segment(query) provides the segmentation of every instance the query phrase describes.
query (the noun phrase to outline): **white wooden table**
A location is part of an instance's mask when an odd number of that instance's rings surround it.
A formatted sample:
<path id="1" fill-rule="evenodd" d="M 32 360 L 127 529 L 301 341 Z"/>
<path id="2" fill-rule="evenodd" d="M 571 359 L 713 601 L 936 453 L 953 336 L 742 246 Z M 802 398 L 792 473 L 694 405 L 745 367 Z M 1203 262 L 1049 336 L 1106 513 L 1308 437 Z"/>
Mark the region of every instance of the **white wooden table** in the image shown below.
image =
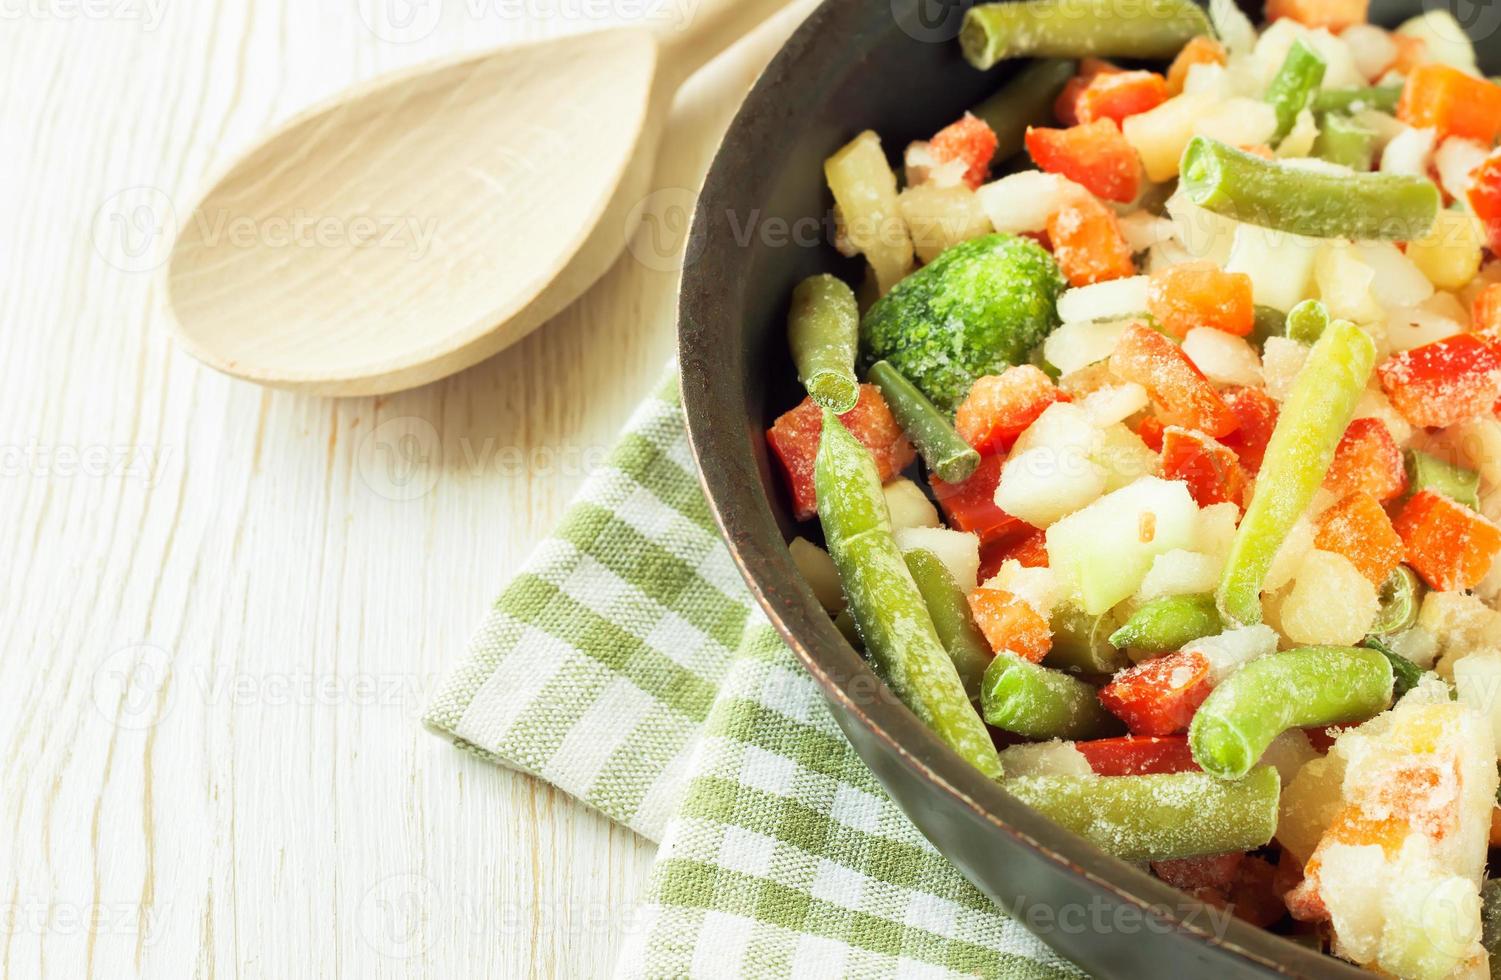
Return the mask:
<path id="1" fill-rule="evenodd" d="M 682 9 L 682 0 L 17 0 L 0 8 L 0 795 L 0 976 L 65 978 L 607 975 L 649 870 L 652 846 L 534 780 L 466 758 L 418 727 L 423 705 L 493 595 L 547 529 L 670 356 L 674 270 L 626 258 L 576 306 L 511 351 L 449 380 L 395 396 L 334 402 L 263 389 L 209 372 L 167 340 L 157 271 L 173 227 L 205 177 L 268 125 L 357 79 L 447 53 Z M 657 187 L 691 188 L 748 76 L 742 64 L 714 66 L 680 101 Z M 687 192 L 669 191 L 667 225 L 677 229 Z"/>

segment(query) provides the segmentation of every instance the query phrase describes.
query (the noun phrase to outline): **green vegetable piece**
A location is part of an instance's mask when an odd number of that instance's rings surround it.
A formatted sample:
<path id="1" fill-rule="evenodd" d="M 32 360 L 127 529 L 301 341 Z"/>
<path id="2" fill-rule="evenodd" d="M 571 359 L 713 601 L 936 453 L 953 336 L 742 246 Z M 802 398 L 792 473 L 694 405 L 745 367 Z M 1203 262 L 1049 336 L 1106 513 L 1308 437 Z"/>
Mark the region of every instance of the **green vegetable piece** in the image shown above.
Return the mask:
<path id="1" fill-rule="evenodd" d="M 977 378 L 1026 361 L 1032 351 L 1059 324 L 1055 303 L 1066 284 L 1052 256 L 1034 241 L 1020 236 L 992 234 L 951 246 L 930 263 L 901 281 L 871 307 L 860 325 L 865 364 L 884 358 L 941 409 L 952 413 Z"/>
<path id="2" fill-rule="evenodd" d="M 1311 102 L 1315 112 L 1321 114 L 1333 112 L 1354 112 L 1364 109 L 1373 109 L 1389 113 L 1395 110 L 1403 88 L 1402 84 L 1369 87 L 1364 86 L 1323 89 L 1317 92 Z"/>
<path id="3" fill-rule="evenodd" d="M 1419 613 L 1423 591 L 1422 585 L 1415 573 L 1407 565 L 1398 565 L 1382 584 L 1379 595 L 1380 609 L 1370 631 L 1374 635 L 1380 637 L 1389 636 L 1406 631 L 1416 623 Z"/>
<path id="4" fill-rule="evenodd" d="M 1393 677 L 1393 699 L 1400 698 L 1417 685 L 1426 671 L 1415 663 L 1398 654 L 1379 638 L 1372 636 L 1363 641 L 1363 646 L 1376 651 L 1383 655 L 1389 663 Z"/>
<path id="5" fill-rule="evenodd" d="M 1280 781 L 1276 768 L 1261 765 L 1237 782 L 1225 782 L 1203 772 L 1189 772 L 1128 776 L 1024 776 L 1006 780 L 1003 785 L 1012 796 L 1109 853 L 1126 860 L 1164 860 L 1255 849 L 1268 843 L 1276 830 Z"/>
<path id="6" fill-rule="evenodd" d="M 1217 605 L 1226 627 L 1250 625 L 1262 621 L 1260 590 L 1279 545 L 1308 506 L 1324 479 L 1338 444 L 1367 385 L 1376 358 L 1372 339 L 1348 321 L 1338 320 L 1329 324 L 1312 348 L 1283 406 L 1267 448 L 1251 501 L 1235 535 L 1217 594 Z"/>
<path id="7" fill-rule="evenodd" d="M 1273 162 L 1199 135 L 1190 140 L 1180 161 L 1180 188 L 1192 203 L 1235 220 L 1310 237 L 1405 241 L 1422 237 L 1432 227 L 1441 202 L 1437 187 L 1424 177 L 1384 173 L 1347 174 L 1322 172 Z"/>
<path id="8" fill-rule="evenodd" d="M 1130 661 L 1112 645 L 1110 639 L 1120 624 L 1120 617 L 1111 610 L 1099 615 L 1090 615 L 1075 605 L 1066 602 L 1058 604 L 1051 618 L 1052 644 L 1043 662 L 1046 666 L 1071 673 L 1094 674 L 1111 674 L 1129 665 Z"/>
<path id="9" fill-rule="evenodd" d="M 813 400 L 821 406 L 842 414 L 854 408 L 859 396 L 859 383 L 854 369 L 858 345 L 859 311 L 855 296 L 849 286 L 832 275 L 821 274 L 806 278 L 794 289 L 788 319 L 789 344 L 799 378 Z"/>
<path id="10" fill-rule="evenodd" d="M 1254 317 L 1252 334 L 1247 338 L 1260 351 L 1268 338 L 1275 336 L 1286 336 L 1286 314 L 1277 308 L 1258 304 L 1253 307 Z"/>
<path id="11" fill-rule="evenodd" d="M 1193 759 L 1207 772 L 1226 779 L 1239 779 L 1251 770 L 1273 739 L 1288 729 L 1324 726 L 1366 720 L 1384 710 L 1391 702 L 1394 685 L 1393 669 L 1385 656 L 1376 650 L 1356 647 L 1312 646 L 1269 655 L 1247 663 L 1213 690 L 1194 715 L 1188 736 Z"/>
<path id="12" fill-rule="evenodd" d="M 1286 334 L 1289 338 L 1311 346 L 1320 337 L 1330 321 L 1327 309 L 1321 301 L 1309 299 L 1299 302 L 1286 314 Z"/>
<path id="13" fill-rule="evenodd" d="M 897 696 L 948 745 L 988 777 L 998 778 L 1002 771 L 994 744 L 965 692 L 964 686 L 894 539 L 889 514 L 873 458 L 831 411 L 824 409 L 821 441 L 813 469 L 819 514 L 827 544 L 870 659 Z"/>
<path id="14" fill-rule="evenodd" d="M 1300 38 L 1293 43 L 1264 95 L 1264 100 L 1273 106 L 1277 119 L 1277 127 L 1273 136 L 1274 145 L 1282 140 L 1292 128 L 1299 113 L 1308 105 L 1311 98 L 1318 89 L 1325 75 L 1326 61 L 1310 46 Z"/>
<path id="15" fill-rule="evenodd" d="M 958 39 L 966 60 L 982 71 L 1005 59 L 1023 56 L 1077 58 L 1085 56 L 1169 59 L 1194 36 L 1212 33 L 1206 14 L 1190 0 L 1146 0 L 1126 6 L 1106 0 L 1020 0 L 1016 2 L 979 4 L 966 12 Z"/>
<path id="16" fill-rule="evenodd" d="M 1118 648 L 1133 648 L 1149 653 L 1164 653 L 1178 650 L 1194 640 L 1223 632 L 1223 626 L 1213 594 L 1164 596 L 1147 602 L 1129 617 L 1121 628 L 1110 636 L 1109 641 Z"/>
<path id="17" fill-rule="evenodd" d="M 1477 472 L 1452 464 L 1421 451 L 1409 449 L 1405 453 L 1405 461 L 1409 482 L 1409 495 L 1424 490 L 1432 490 L 1443 494 L 1466 506 L 1478 511 L 1480 506 L 1478 493 L 1479 476 Z"/>
<path id="18" fill-rule="evenodd" d="M 1032 739 L 1091 739 L 1123 733 L 1123 725 L 1100 704 L 1095 687 L 1075 677 L 1035 664 L 1007 651 L 996 654 L 984 673 L 981 701 L 985 721 L 995 727 Z"/>
<path id="19" fill-rule="evenodd" d="M 971 702 L 979 703 L 984 672 L 992 658 L 992 651 L 974 621 L 963 589 L 957 584 L 946 566 L 929 550 L 918 548 L 905 552 L 905 561 L 932 619 L 939 638 L 952 660 Z"/>
<path id="20" fill-rule="evenodd" d="M 1330 113 L 1321 118 L 1319 132 L 1312 151 L 1314 156 L 1362 172 L 1371 170 L 1378 135 L 1373 131 L 1341 113 Z"/>
<path id="21" fill-rule="evenodd" d="M 867 378 L 880 389 L 894 417 L 912 442 L 929 468 L 947 483 L 959 483 L 971 476 L 980 463 L 980 454 L 959 436 L 950 420 L 931 403 L 913 384 L 886 361 L 882 360 L 871 365 Z"/>
<path id="22" fill-rule="evenodd" d="M 1024 150 L 1025 130 L 1031 126 L 1048 124 L 1051 120 L 1054 101 L 1066 83 L 1076 72 L 1077 64 L 1074 60 L 1056 59 L 1038 59 L 1019 69 L 1003 88 L 973 108 L 972 113 L 986 123 L 997 136 L 997 147 L 992 159 L 1002 161 Z"/>

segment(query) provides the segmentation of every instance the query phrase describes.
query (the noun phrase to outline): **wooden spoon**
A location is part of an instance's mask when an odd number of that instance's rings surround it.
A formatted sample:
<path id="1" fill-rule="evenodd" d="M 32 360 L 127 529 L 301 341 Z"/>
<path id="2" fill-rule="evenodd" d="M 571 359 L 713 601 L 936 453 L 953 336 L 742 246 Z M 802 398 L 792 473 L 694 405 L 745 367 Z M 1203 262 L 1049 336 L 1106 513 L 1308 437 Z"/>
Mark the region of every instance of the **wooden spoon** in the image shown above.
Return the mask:
<path id="1" fill-rule="evenodd" d="M 227 169 L 180 228 L 165 273 L 176 336 L 196 358 L 223 372 L 268 385 L 338 396 L 384 393 L 419 385 L 472 365 L 517 341 L 571 302 L 609 267 L 624 246 L 646 196 L 661 127 L 674 93 L 690 74 L 780 6 L 785 0 L 696 0 L 690 22 L 676 29 L 626 28 L 517 45 L 375 80 L 292 119 Z"/>

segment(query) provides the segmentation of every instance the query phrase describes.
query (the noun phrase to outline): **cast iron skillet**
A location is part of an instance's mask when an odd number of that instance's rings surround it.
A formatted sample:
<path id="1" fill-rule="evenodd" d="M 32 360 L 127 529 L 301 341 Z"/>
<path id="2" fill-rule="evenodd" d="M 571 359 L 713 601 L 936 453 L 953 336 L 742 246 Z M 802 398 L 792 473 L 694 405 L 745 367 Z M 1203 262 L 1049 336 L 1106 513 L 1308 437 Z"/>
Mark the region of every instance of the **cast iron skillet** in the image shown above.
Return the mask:
<path id="1" fill-rule="evenodd" d="M 964 3 L 953 0 L 826 0 L 789 40 L 747 97 L 716 156 L 698 204 L 680 296 L 679 339 L 683 394 L 692 444 L 711 507 L 748 584 L 772 622 L 821 686 L 838 722 L 864 760 L 923 833 L 979 887 L 1065 956 L 1095 975 L 1114 977 L 1362 977 L 1366 972 L 1238 921 L 1211 918 L 1198 902 L 1034 814 L 953 754 L 892 696 L 839 634 L 797 572 L 784 543 L 794 531 L 784 492 L 769 466 L 763 434 L 770 421 L 802 398 L 786 351 L 784 318 L 791 288 L 806 275 L 827 271 L 857 283 L 859 269 L 828 246 L 823 219 L 831 203 L 822 178 L 822 160 L 862 129 L 873 128 L 893 155 L 996 90 L 1012 66 L 981 74 L 964 63 L 953 40 Z M 1499 12 L 1478 4 L 1455 11 L 1480 43 L 1482 68 L 1494 73 L 1501 47 L 1494 39 Z M 1419 0 L 1374 0 L 1371 20 L 1390 25 L 1421 11 Z"/>

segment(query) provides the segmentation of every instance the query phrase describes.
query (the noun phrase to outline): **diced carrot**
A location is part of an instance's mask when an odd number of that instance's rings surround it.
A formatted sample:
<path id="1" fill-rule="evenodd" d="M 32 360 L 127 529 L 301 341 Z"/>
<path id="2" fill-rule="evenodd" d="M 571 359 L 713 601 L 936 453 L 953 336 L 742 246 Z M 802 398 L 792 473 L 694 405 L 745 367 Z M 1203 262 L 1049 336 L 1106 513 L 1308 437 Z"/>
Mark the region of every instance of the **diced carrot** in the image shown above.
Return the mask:
<path id="1" fill-rule="evenodd" d="M 1201 432 L 1173 425 L 1164 430 L 1161 466 L 1163 479 L 1184 481 L 1195 501 L 1202 507 L 1228 502 L 1243 508 L 1247 479 L 1237 456 L 1230 448 Z"/>
<path id="2" fill-rule="evenodd" d="M 1185 730 L 1194 713 L 1211 691 L 1210 663 L 1201 653 L 1181 651 L 1150 660 L 1122 671 L 1098 693 L 1102 704 L 1125 723 L 1131 733 L 1137 735 L 1171 735 Z"/>
<path id="3" fill-rule="evenodd" d="M 1352 25 L 1366 22 L 1369 0 L 1268 0 L 1265 6 L 1265 16 L 1269 22 L 1286 17 L 1312 28 L 1326 28 L 1336 33 Z"/>
<path id="4" fill-rule="evenodd" d="M 1401 495 L 1407 488 L 1408 480 L 1401 450 L 1385 424 L 1377 419 L 1368 417 L 1352 420 L 1338 445 L 1332 462 L 1323 482 L 1324 487 L 1340 497 L 1355 492 L 1368 493 L 1378 501 L 1385 502 Z"/>
<path id="5" fill-rule="evenodd" d="M 1394 354 L 1378 367 L 1377 372 L 1382 386 L 1396 409 L 1413 425 L 1425 427 L 1446 427 L 1486 413 L 1501 394 L 1501 354 L 1474 334 L 1460 334 Z"/>
<path id="6" fill-rule="evenodd" d="M 1471 182 L 1466 195 L 1471 210 L 1480 222 L 1489 246 L 1493 252 L 1501 252 L 1501 149 L 1491 153 L 1476 169 L 1471 176 Z"/>
<path id="7" fill-rule="evenodd" d="M 822 409 L 808 397 L 797 406 L 780 416 L 767 432 L 767 441 L 782 466 L 793 502 L 795 519 L 806 520 L 816 515 L 816 494 L 813 478 L 813 469 L 822 430 Z M 839 416 L 842 423 L 872 454 L 883 482 L 892 478 L 916 460 L 915 450 L 892 414 L 879 389 L 870 384 L 862 384 L 856 407 Z"/>
<path id="8" fill-rule="evenodd" d="M 1387 35 L 1396 45 L 1397 53 L 1393 63 L 1385 68 L 1376 78 L 1388 71 L 1394 71 L 1406 77 L 1411 75 L 1416 68 L 1428 61 L 1427 41 L 1420 37 L 1393 32 Z"/>
<path id="9" fill-rule="evenodd" d="M 1406 561 L 1431 588 L 1442 591 L 1474 588 L 1488 572 L 1497 554 L 1501 552 L 1501 529 L 1485 517 L 1444 495 L 1430 490 L 1422 490 L 1407 501 L 1393 525 L 1403 542 Z"/>
<path id="10" fill-rule="evenodd" d="M 1066 397 L 1043 371 L 1033 365 L 1018 365 L 1006 369 L 1002 374 L 984 376 L 976 380 L 956 412 L 955 425 L 958 432 L 970 445 L 982 454 L 1003 453 L 1009 450 L 1021 433 L 1037 419 L 1048 406 Z"/>
<path id="11" fill-rule="evenodd" d="M 1080 286 L 1131 276 L 1136 274 L 1131 252 L 1122 235 L 1116 215 L 1093 197 L 1081 197 L 1050 216 L 1047 223 L 1048 234 L 1056 261 L 1071 285 Z"/>
<path id="12" fill-rule="evenodd" d="M 1049 558 L 1046 548 L 1046 535 L 1043 529 L 1030 529 L 1017 536 L 993 542 L 981 548 L 980 559 L 979 581 L 983 583 L 996 573 L 1005 560 L 1015 560 L 1025 567 L 1048 567 Z"/>
<path id="13" fill-rule="evenodd" d="M 1080 121 L 1078 114 L 1078 99 L 1098 75 L 1120 73 L 1124 70 L 1107 61 L 1091 57 L 1085 57 L 1080 62 L 1078 71 L 1062 88 L 1053 105 L 1053 113 L 1056 120 L 1065 127 L 1076 126 Z"/>
<path id="14" fill-rule="evenodd" d="M 1150 71 L 1138 70 L 1098 74 L 1090 81 L 1079 95 L 1076 105 L 1076 112 L 1080 123 L 1088 123 L 1103 119 L 1112 120 L 1118 127 L 1124 118 L 1150 110 L 1165 101 L 1168 97 L 1166 81 L 1162 75 Z"/>
<path id="15" fill-rule="evenodd" d="M 1196 327 L 1210 327 L 1238 336 L 1249 335 L 1255 325 L 1251 278 L 1247 274 L 1226 272 L 1211 262 L 1199 261 L 1170 265 L 1152 274 L 1148 290 L 1147 309 L 1166 332 L 1181 339 Z"/>
<path id="16" fill-rule="evenodd" d="M 985 182 L 998 142 L 997 135 L 986 123 L 967 111 L 962 118 L 939 131 L 929 142 L 929 149 L 935 160 L 941 163 L 960 159 L 968 165 L 963 179 L 969 187 L 976 188 Z"/>
<path id="17" fill-rule="evenodd" d="M 1041 661 L 1051 647 L 1051 632 L 1047 621 L 1025 601 L 1004 590 L 981 587 L 969 593 L 968 601 L 977 625 L 992 649 L 997 652 L 1008 651 L 1035 663 Z"/>
<path id="18" fill-rule="evenodd" d="M 1245 152 L 1269 161 L 1273 161 L 1276 159 L 1274 150 L 1266 143 L 1256 143 L 1252 144 L 1242 145 L 1237 147 Z"/>
<path id="19" fill-rule="evenodd" d="M 1063 129 L 1028 127 L 1025 138 L 1026 149 L 1041 170 L 1065 176 L 1083 186 L 1099 197 L 1117 202 L 1130 202 L 1136 198 L 1140 186 L 1141 164 L 1136 151 L 1126 140 L 1116 124 L 1105 118 Z"/>
<path id="20" fill-rule="evenodd" d="M 1192 857 L 1151 862 L 1151 869 L 1156 876 L 1165 882 L 1184 891 L 1195 892 L 1201 889 L 1212 889 L 1226 894 L 1234 884 L 1242 863 L 1246 856 L 1241 851 Z"/>
<path id="21" fill-rule="evenodd" d="M 1376 498 L 1369 493 L 1358 491 L 1344 497 L 1321 515 L 1314 547 L 1343 555 L 1369 580 L 1379 589 L 1389 575 L 1401 562 L 1404 550 L 1403 542 L 1396 532 L 1389 517 Z"/>
<path id="22" fill-rule="evenodd" d="M 1162 452 L 1165 427 L 1164 423 L 1154 415 L 1144 415 L 1137 426 L 1136 432 L 1138 436 L 1153 452 Z"/>
<path id="23" fill-rule="evenodd" d="M 1224 65 L 1227 61 L 1227 52 L 1221 43 L 1205 34 L 1192 39 L 1181 49 L 1172 62 L 1166 75 L 1166 85 L 1169 96 L 1175 96 L 1182 93 L 1190 68 L 1197 64 L 1211 64 Z"/>
<path id="24" fill-rule="evenodd" d="M 1410 126 L 1421 129 L 1435 129 L 1438 141 L 1453 136 L 1475 140 L 1490 146 L 1501 133 L 1501 86 L 1442 63 L 1434 62 L 1419 66 L 1408 76 L 1396 110 L 1397 117 Z"/>
<path id="25" fill-rule="evenodd" d="M 1243 468 L 1252 475 L 1259 470 L 1278 415 L 1277 404 L 1263 388 L 1255 387 L 1232 388 L 1222 394 L 1223 399 L 1238 419 L 1238 426 L 1230 433 L 1222 437 L 1221 441 L 1236 453 Z"/>
<path id="26" fill-rule="evenodd" d="M 1483 287 L 1472 302 L 1472 327 L 1476 332 L 1481 333 L 1494 343 L 1501 341 L 1501 283 L 1493 283 Z"/>
<path id="27" fill-rule="evenodd" d="M 1109 360 L 1110 370 L 1122 379 L 1140 384 L 1147 390 L 1163 422 L 1199 430 L 1217 439 L 1237 429 L 1239 419 L 1216 390 L 1180 348 L 1157 332 L 1140 323 L 1133 323 L 1122 333 Z"/>
<path id="28" fill-rule="evenodd" d="M 935 475 L 930 475 L 930 482 L 935 498 L 949 525 L 958 530 L 977 534 L 983 545 L 1004 540 L 1031 529 L 1029 525 L 1003 511 L 993 501 L 1005 459 L 1001 456 L 983 457 L 974 473 L 962 483 L 947 484 Z"/>
<path id="29" fill-rule="evenodd" d="M 1186 736 L 1169 735 L 1165 736 L 1131 736 L 1075 742 L 1075 747 L 1084 755 L 1096 775 L 1113 776 L 1198 771 L 1201 767 L 1193 760 Z"/>

